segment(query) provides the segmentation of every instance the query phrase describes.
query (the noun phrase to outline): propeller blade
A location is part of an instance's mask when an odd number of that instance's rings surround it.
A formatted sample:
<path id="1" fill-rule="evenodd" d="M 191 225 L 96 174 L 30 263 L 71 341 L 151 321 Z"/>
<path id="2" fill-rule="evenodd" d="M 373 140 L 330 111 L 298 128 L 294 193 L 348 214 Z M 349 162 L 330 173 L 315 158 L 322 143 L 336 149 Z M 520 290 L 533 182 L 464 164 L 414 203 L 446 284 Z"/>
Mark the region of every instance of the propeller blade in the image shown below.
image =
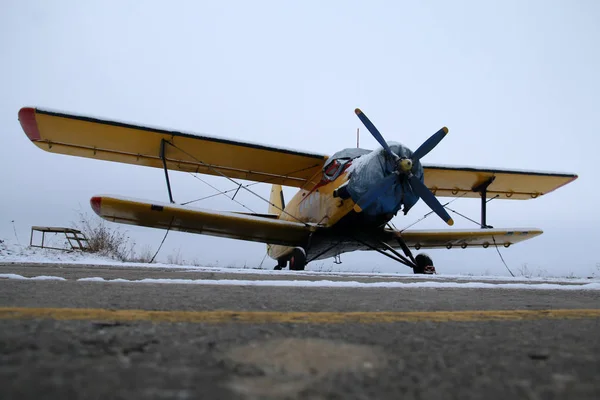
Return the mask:
<path id="1" fill-rule="evenodd" d="M 363 112 L 359 108 L 355 108 L 355 112 L 358 117 L 372 135 L 378 142 L 388 153 L 391 156 L 395 159 L 399 158 L 390 148 L 381 134 L 373 124 Z"/>
<path id="2" fill-rule="evenodd" d="M 452 219 L 444 208 L 431 191 L 427 188 L 423 182 L 415 176 L 411 175 L 409 179 L 413 190 L 432 210 L 450 226 L 454 223 Z"/>
<path id="3" fill-rule="evenodd" d="M 394 173 L 389 175 L 382 179 L 374 185 L 358 200 L 357 205 L 363 210 L 369 206 L 389 188 L 395 182 L 398 177 L 398 175 Z"/>
<path id="4" fill-rule="evenodd" d="M 448 132 L 448 129 L 445 127 L 443 127 L 429 138 L 413 153 L 412 160 L 415 161 L 420 160 L 424 156 L 430 152 L 434 148 L 435 148 Z"/>

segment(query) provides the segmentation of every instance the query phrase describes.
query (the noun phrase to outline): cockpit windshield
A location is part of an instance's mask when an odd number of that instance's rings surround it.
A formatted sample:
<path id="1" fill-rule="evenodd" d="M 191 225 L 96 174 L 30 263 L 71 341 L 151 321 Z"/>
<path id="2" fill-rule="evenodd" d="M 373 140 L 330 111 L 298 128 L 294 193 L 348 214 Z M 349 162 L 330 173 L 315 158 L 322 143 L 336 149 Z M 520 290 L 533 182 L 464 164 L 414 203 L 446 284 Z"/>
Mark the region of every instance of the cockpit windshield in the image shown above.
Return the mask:
<path id="1" fill-rule="evenodd" d="M 372 151 L 368 150 L 357 148 L 348 148 L 337 152 L 327 160 L 323 168 L 323 180 L 334 181 L 344 170 L 347 164 L 352 160 L 358 157 L 371 152 Z"/>

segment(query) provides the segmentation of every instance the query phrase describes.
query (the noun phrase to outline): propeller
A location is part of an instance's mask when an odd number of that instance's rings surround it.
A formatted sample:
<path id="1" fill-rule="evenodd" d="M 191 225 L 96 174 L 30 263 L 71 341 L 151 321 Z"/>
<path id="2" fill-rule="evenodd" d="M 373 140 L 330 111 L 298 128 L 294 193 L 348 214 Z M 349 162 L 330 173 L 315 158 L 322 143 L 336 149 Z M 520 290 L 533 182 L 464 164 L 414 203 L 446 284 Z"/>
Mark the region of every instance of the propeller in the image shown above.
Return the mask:
<path id="1" fill-rule="evenodd" d="M 396 163 L 396 168 L 393 173 L 385 177 L 378 182 L 358 200 L 357 204 L 360 209 L 365 209 L 370 205 L 388 189 L 398 179 L 405 177 L 409 182 L 414 192 L 441 218 L 449 225 L 453 225 L 453 220 L 432 192 L 425 186 L 423 182 L 412 173 L 412 169 L 413 165 L 437 146 L 448 132 L 447 128 L 443 127 L 426 140 L 413 154 L 411 158 L 400 157 L 393 152 L 381 134 L 374 125 L 362 111 L 358 107 L 355 111 L 358 117 L 372 135 Z"/>

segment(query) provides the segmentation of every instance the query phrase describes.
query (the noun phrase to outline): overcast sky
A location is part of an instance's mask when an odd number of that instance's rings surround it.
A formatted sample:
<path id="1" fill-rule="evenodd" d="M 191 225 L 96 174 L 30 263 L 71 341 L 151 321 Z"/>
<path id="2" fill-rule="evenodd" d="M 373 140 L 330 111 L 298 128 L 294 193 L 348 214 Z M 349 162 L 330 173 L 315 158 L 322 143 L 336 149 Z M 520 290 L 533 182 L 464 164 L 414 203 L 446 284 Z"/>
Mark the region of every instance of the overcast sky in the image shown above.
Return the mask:
<path id="1" fill-rule="evenodd" d="M 0 5 L 0 133 L 2 192 L 0 199 L 0 238 L 14 239 L 13 220 L 21 243 L 28 242 L 31 225 L 70 226 L 79 209 L 91 213 L 88 200 L 95 194 L 113 194 L 168 202 L 162 170 L 45 153 L 29 142 L 19 126 L 16 112 L 25 105 L 37 107 L 301 149 L 328 154 L 355 145 L 355 132 L 360 123 L 352 110 L 360 106 L 388 140 L 400 141 L 414 150 L 440 126 L 448 126 L 451 134 L 423 161 L 435 163 L 574 172 L 581 176 L 576 182 L 539 199 L 524 201 L 492 201 L 488 208 L 488 223 L 496 227 L 536 227 L 546 231 L 543 236 L 501 251 L 513 271 L 527 264 L 530 269 L 561 275 L 591 275 L 600 261 L 595 242 L 600 238 L 598 203 L 598 108 L 600 104 L 600 3 L 593 1 L 537 1 L 399 2 L 305 1 L 299 2 L 227 1 L 2 1 Z M 258 266 L 265 253 L 265 245 L 175 232 L 168 234 L 160 259 L 179 251 L 185 260 L 217 265 Z M 495 249 L 430 251 L 439 272 L 507 274 Z M 408 272 L 407 268 L 373 252 L 342 255 L 341 267 L 328 260 L 312 264 L 310 268 Z M 174 173 L 172 179 L 175 200 L 180 203 L 215 192 L 188 174 Z M 164 231 L 120 225 L 142 246 L 156 250 Z M 479 219 L 479 200 L 460 199 L 452 204 L 457 211 Z M 195 204 L 206 209 L 243 210 L 222 196 Z M 408 215 L 393 219 L 402 228 L 429 211 L 421 201 Z M 265 211 L 268 205 L 244 193 L 238 199 L 257 211 Z M 431 216 L 414 228 L 443 228 L 445 223 Z M 373 148 L 378 145 L 363 129 L 360 147 Z M 205 177 L 212 184 L 228 190 L 232 183 L 213 177 Z M 474 224 L 454 215 L 457 228 L 477 228 Z M 260 192 L 267 196 L 270 186 L 261 184 Z M 285 194 L 290 199 L 296 189 L 287 188 Z M 265 266 L 275 265 L 267 258 Z"/>

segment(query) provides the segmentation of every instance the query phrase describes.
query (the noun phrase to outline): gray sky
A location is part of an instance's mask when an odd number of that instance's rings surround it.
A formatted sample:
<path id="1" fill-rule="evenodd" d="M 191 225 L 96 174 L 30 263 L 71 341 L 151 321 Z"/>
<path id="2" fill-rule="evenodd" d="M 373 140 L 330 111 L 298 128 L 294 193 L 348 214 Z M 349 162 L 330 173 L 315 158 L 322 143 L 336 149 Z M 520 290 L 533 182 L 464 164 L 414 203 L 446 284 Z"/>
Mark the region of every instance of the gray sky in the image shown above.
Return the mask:
<path id="1" fill-rule="evenodd" d="M 301 149 L 329 154 L 355 144 L 355 129 L 361 125 L 352 110 L 360 106 L 387 138 L 415 148 L 442 126 L 449 126 L 450 134 L 424 161 L 428 163 L 452 164 L 574 172 L 581 177 L 574 183 L 539 199 L 527 201 L 493 201 L 488 207 L 488 222 L 496 227 L 537 227 L 546 231 L 543 236 L 501 251 L 513 271 L 524 265 L 554 274 L 589 275 L 600 261 L 593 239 L 600 237 L 596 171 L 600 57 L 600 4 L 594 1 L 398 2 L 304 1 L 293 4 L 289 2 L 39 1 L 2 1 L 0 16 L 0 139 L 3 194 L 0 198 L 0 238 L 14 238 L 13 219 L 21 242 L 28 241 L 30 225 L 71 225 L 79 208 L 90 213 L 89 198 L 97 194 L 113 194 L 168 201 L 162 170 L 49 154 L 30 144 L 16 120 L 19 107 L 31 106 Z M 183 259 L 221 265 L 257 266 L 265 253 L 265 245 L 197 235 L 170 233 L 161 254 L 163 259 L 180 249 Z M 431 251 L 439 271 L 506 274 L 495 249 Z M 409 271 L 384 257 L 372 252 L 342 255 L 344 270 Z M 174 199 L 180 203 L 215 192 L 189 175 L 173 173 Z M 164 231 L 122 225 L 141 246 L 157 247 Z M 479 219 L 479 201 L 462 199 L 452 203 L 458 211 Z M 240 210 L 239 205 L 218 197 L 195 205 L 205 208 Z M 402 228 L 429 211 L 421 202 L 406 216 L 393 221 Z M 239 198 L 256 211 L 265 211 L 268 205 L 245 193 Z M 431 216 L 414 228 L 444 228 L 444 223 Z M 376 142 L 362 130 L 361 147 L 376 148 Z M 232 185 L 213 176 L 205 179 L 224 190 Z M 454 215 L 457 228 L 472 228 L 476 225 Z M 332 261 L 317 262 L 315 267 L 331 268 Z M 267 195 L 270 186 L 261 184 L 260 193 Z M 288 199 L 295 190 L 286 189 Z"/>

